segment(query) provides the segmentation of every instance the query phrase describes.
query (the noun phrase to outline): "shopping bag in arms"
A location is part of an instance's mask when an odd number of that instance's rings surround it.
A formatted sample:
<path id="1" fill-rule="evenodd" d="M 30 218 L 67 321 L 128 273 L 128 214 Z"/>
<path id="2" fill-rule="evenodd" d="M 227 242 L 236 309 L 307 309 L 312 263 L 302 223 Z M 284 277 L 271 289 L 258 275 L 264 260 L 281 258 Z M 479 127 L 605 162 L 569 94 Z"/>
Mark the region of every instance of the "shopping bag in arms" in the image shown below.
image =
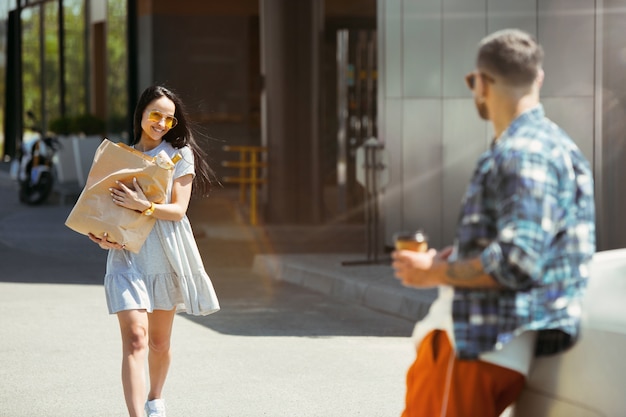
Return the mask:
<path id="1" fill-rule="evenodd" d="M 117 206 L 113 201 L 109 189 L 117 187 L 116 180 L 132 188 L 135 177 L 148 200 L 155 203 L 163 203 L 166 199 L 167 188 L 173 174 L 174 163 L 180 158 L 178 154 L 172 160 L 164 151 L 155 157 L 150 157 L 122 143 L 114 143 L 105 139 L 96 151 L 85 186 L 65 223 L 70 228 L 79 233 L 86 235 L 90 233 L 101 238 L 105 232 L 109 235 L 107 240 L 125 245 L 126 249 L 138 253 L 155 223 L 156 219 L 150 216 L 145 216 L 140 212 Z"/>

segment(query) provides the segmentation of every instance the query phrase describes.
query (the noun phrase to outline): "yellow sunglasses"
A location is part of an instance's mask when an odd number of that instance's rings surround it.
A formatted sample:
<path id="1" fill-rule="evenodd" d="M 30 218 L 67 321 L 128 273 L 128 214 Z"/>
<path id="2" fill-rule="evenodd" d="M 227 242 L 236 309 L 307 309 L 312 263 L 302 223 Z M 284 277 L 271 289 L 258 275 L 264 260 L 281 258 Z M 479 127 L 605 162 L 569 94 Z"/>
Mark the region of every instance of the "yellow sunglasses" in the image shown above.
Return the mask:
<path id="1" fill-rule="evenodd" d="M 178 121 L 174 116 L 165 115 L 157 110 L 151 110 L 148 114 L 148 120 L 152 122 L 158 123 L 163 120 L 165 121 L 165 125 L 169 130 L 177 125 Z"/>

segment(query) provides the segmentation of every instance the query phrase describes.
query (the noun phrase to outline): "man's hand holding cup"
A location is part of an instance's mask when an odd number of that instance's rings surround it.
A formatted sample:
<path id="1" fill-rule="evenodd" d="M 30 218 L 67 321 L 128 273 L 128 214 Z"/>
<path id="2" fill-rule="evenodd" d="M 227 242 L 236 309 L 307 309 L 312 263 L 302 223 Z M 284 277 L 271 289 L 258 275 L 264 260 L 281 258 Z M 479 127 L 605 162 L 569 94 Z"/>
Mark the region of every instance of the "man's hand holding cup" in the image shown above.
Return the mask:
<path id="1" fill-rule="evenodd" d="M 428 249 L 428 237 L 420 230 L 413 232 L 401 232 L 394 234 L 394 238 L 395 250 L 392 254 L 392 265 L 396 277 L 406 286 L 425 288 L 439 285 L 439 282 L 435 282 L 429 272 L 434 262 L 437 251 L 433 249 Z"/>

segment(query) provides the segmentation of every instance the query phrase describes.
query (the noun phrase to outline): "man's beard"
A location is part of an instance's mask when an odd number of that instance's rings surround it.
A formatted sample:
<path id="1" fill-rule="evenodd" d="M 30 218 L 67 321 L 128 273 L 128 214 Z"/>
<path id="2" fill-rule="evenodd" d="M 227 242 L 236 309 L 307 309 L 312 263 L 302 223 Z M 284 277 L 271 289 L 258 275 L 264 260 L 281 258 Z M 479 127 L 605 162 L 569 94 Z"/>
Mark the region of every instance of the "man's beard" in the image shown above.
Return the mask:
<path id="1" fill-rule="evenodd" d="M 480 117 L 484 120 L 488 121 L 489 119 L 489 114 L 488 109 L 485 102 L 484 101 L 480 102 L 475 97 L 475 105 L 478 113 Z"/>

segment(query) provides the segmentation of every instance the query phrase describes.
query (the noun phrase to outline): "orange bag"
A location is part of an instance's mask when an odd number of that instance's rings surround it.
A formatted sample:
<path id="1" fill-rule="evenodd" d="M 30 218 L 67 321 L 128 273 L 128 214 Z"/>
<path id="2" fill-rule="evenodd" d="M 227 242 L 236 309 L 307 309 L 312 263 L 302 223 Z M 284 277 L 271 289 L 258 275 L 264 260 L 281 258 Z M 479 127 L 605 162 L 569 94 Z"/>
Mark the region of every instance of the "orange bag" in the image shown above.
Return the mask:
<path id="1" fill-rule="evenodd" d="M 118 206 L 113 202 L 109 188 L 115 188 L 118 181 L 132 188 L 133 178 L 137 179 L 139 185 L 149 200 L 155 203 L 163 203 L 166 199 L 167 188 L 173 174 L 174 163 L 179 159 L 177 154 L 172 160 L 164 151 L 155 157 L 150 157 L 122 143 L 115 143 L 105 139 L 96 151 L 92 165 L 85 186 L 67 219 L 65 225 L 77 232 L 86 235 L 90 233 L 101 238 L 106 231 L 109 241 L 124 244 L 127 250 L 138 253 L 157 219 L 150 216 L 146 216 L 139 212 Z"/>

